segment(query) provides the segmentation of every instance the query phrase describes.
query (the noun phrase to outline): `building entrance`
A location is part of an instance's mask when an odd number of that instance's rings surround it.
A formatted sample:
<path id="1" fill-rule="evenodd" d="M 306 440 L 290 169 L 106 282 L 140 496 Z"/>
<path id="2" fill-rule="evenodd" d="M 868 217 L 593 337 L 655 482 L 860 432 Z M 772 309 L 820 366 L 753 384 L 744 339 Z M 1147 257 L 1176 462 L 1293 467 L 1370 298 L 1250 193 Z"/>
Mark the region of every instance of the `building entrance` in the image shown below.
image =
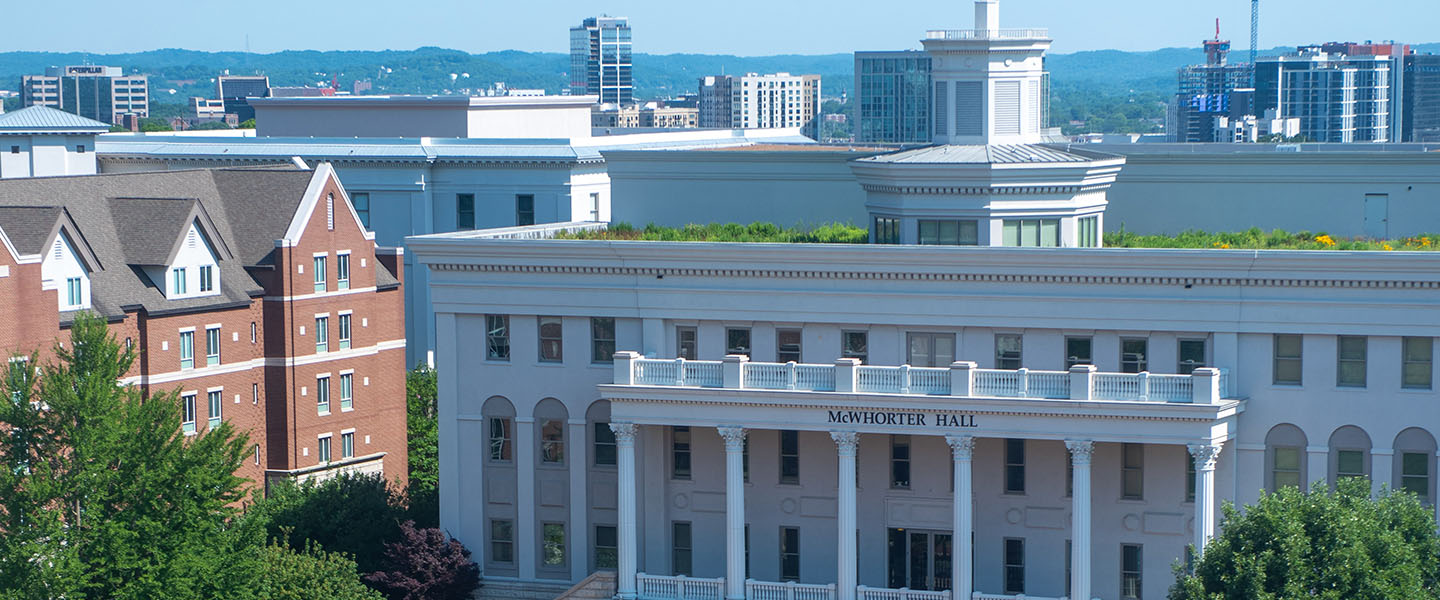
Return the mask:
<path id="1" fill-rule="evenodd" d="M 888 587 L 892 589 L 907 588 L 915 590 L 945 590 L 952 588 L 952 532 L 933 531 L 898 528 L 890 528 L 888 532 Z"/>

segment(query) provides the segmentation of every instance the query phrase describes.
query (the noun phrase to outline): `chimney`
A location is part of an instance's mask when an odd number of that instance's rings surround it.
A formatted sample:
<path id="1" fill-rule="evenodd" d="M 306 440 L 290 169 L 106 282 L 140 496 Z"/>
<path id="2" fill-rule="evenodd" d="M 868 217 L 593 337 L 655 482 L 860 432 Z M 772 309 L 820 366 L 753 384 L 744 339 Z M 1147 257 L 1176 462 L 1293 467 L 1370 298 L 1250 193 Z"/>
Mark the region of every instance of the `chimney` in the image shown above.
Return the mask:
<path id="1" fill-rule="evenodd" d="M 974 29 L 992 32 L 999 30 L 999 11 L 998 0 L 975 0 L 975 20 Z"/>

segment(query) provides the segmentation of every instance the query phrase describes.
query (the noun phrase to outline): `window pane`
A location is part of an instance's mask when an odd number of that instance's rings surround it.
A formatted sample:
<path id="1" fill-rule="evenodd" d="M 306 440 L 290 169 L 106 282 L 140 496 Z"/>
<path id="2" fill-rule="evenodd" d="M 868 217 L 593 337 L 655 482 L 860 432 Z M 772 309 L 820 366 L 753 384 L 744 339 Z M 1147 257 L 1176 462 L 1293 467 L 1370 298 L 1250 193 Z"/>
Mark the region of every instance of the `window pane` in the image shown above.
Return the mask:
<path id="1" fill-rule="evenodd" d="M 1121 339 L 1121 360 L 1122 372 L 1129 373 L 1137 373 L 1148 370 L 1148 339 Z"/>
<path id="2" fill-rule="evenodd" d="M 543 563 L 547 566 L 563 566 L 565 562 L 565 530 L 563 524 L 547 523 L 543 525 Z"/>
<path id="3" fill-rule="evenodd" d="M 1040 230 L 1039 245 L 1045 247 L 1058 247 L 1060 242 L 1059 227 L 1059 220 L 1051 219 L 1040 220 Z"/>
<path id="4" fill-rule="evenodd" d="M 1298 448 L 1275 448 L 1275 465 L 1276 469 L 1296 470 L 1300 469 L 1300 453 Z"/>
<path id="5" fill-rule="evenodd" d="M 539 317 L 540 362 L 559 362 L 563 360 L 563 343 L 562 338 L 563 326 L 561 317 Z"/>
<path id="6" fill-rule="evenodd" d="M 1344 476 L 1360 476 L 1364 474 L 1364 452 L 1357 450 L 1339 450 L 1337 458 L 1337 475 Z"/>
<path id="7" fill-rule="evenodd" d="M 684 358 L 688 360 L 695 360 L 698 356 L 697 331 L 695 327 L 677 327 L 677 353 L 680 358 Z"/>
<path id="8" fill-rule="evenodd" d="M 795 329 L 782 329 L 777 331 L 777 362 L 801 362 L 801 341 L 802 335 L 801 330 Z"/>
<path id="9" fill-rule="evenodd" d="M 1066 337 L 1066 368 L 1079 364 L 1093 364 L 1092 351 L 1092 338 L 1086 337 Z"/>
<path id="10" fill-rule="evenodd" d="M 751 351 L 750 336 L 750 329 L 746 328 L 728 328 L 726 332 L 727 345 L 726 350 L 726 355 L 739 355 L 750 356 Z"/>
<path id="11" fill-rule="evenodd" d="M 845 358 L 856 358 L 865 363 L 868 359 L 868 332 L 860 331 L 848 331 L 843 333 L 843 344 L 841 356 Z"/>
<path id="12" fill-rule="evenodd" d="M 1197 368 L 1205 366 L 1205 340 L 1179 340 L 1179 360 L 1177 372 L 1181 374 L 1190 374 Z"/>
<path id="13" fill-rule="evenodd" d="M 541 458 L 544 463 L 561 463 L 564 459 L 564 437 L 563 432 L 564 426 L 561 420 L 548 419 L 542 422 L 541 435 Z"/>
<path id="14" fill-rule="evenodd" d="M 593 424 L 594 452 L 595 466 L 616 466 L 616 443 L 614 431 L 610 428 L 609 423 L 598 422 Z"/>
<path id="15" fill-rule="evenodd" d="M 605 317 L 591 318 L 592 338 L 592 363 L 607 363 L 613 361 L 613 356 L 615 352 L 615 322 L 614 318 Z"/>

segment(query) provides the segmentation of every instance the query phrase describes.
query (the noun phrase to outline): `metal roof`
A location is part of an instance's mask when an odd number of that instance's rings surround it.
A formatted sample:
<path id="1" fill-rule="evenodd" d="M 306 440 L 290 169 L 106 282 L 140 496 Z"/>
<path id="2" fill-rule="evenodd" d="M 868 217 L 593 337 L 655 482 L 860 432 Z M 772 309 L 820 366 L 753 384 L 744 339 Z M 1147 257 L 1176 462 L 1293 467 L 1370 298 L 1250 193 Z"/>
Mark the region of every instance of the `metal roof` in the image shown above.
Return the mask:
<path id="1" fill-rule="evenodd" d="M 105 123 L 46 106 L 35 105 L 8 113 L 0 113 L 0 133 L 35 132 L 84 132 L 103 133 L 109 131 L 111 126 Z"/>
<path id="2" fill-rule="evenodd" d="M 914 164 L 1037 164 L 1082 163 L 1111 157 L 1102 153 L 1074 149 L 1068 150 L 1040 144 L 994 144 L 990 145 L 935 145 L 859 159 L 860 162 Z"/>

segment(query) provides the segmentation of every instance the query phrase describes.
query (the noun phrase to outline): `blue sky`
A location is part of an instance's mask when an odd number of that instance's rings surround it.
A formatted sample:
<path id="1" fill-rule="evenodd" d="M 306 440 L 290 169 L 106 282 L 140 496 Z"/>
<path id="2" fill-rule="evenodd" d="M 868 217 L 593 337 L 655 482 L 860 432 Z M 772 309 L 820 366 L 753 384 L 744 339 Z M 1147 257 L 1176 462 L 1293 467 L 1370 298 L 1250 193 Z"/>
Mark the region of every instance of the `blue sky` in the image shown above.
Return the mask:
<path id="1" fill-rule="evenodd" d="M 22 50 L 124 52 L 169 47 L 216 51 L 245 49 L 247 33 L 252 51 L 271 52 L 288 49 L 410 49 L 420 46 L 440 46 L 475 52 L 509 49 L 558 52 L 567 49 L 567 28 L 585 16 L 601 13 L 631 17 L 637 53 L 814 54 L 917 47 L 925 28 L 970 28 L 973 8 L 970 0 L 727 0 L 700 2 L 689 0 L 245 0 L 237 2 L 139 0 L 118 11 L 113 1 L 87 0 L 65 3 L 64 15 L 56 14 L 56 4 L 21 0 L 0 0 L 0 20 L 36 25 L 23 27 L 6 26 L 0 38 L 0 51 Z M 1002 0 L 1002 27 L 1050 27 L 1057 53 L 1099 49 L 1145 50 L 1176 46 L 1198 46 L 1200 40 L 1213 35 L 1214 18 L 1221 17 L 1223 32 L 1239 49 L 1248 47 L 1250 0 Z M 1411 43 L 1440 41 L 1440 0 L 1395 0 L 1357 3 L 1334 0 L 1262 0 L 1261 48 L 1337 40 L 1394 39 Z"/>

